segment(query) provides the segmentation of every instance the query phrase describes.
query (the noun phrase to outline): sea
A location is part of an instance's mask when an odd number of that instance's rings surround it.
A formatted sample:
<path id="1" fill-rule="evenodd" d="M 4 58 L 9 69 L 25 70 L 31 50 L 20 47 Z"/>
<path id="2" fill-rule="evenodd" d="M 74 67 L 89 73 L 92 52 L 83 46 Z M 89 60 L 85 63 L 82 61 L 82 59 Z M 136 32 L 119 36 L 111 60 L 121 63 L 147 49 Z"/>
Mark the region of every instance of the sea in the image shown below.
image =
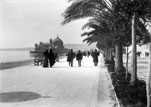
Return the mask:
<path id="1" fill-rule="evenodd" d="M 32 59 L 34 58 L 30 55 L 30 50 L 14 50 L 16 49 L 12 50 L 14 49 L 9 50 L 8 48 L 8 50 L 6 49 L 4 50 L 0 50 L 0 63 L 11 62 L 20 61 Z"/>

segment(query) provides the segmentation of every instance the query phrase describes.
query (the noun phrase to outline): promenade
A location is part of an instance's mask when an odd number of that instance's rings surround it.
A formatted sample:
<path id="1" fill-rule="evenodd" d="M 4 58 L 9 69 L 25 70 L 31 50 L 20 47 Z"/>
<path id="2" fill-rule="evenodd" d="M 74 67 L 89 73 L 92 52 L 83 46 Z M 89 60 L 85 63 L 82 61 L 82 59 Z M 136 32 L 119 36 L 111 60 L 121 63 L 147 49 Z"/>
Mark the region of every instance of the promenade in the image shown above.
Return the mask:
<path id="1" fill-rule="evenodd" d="M 0 70 L 0 107 L 114 107 L 115 101 L 112 90 L 111 86 L 111 82 L 108 75 L 107 70 L 102 64 L 104 63 L 100 61 L 98 67 L 94 67 L 93 64 L 92 59 L 90 56 L 89 58 L 85 57 L 84 58 L 82 62 L 82 67 L 78 67 L 77 61 L 75 59 L 74 63 L 74 67 L 69 67 L 67 61 L 66 63 L 66 59 L 62 59 L 58 62 L 51 68 L 43 68 L 40 66 L 29 65 L 10 69 Z"/>

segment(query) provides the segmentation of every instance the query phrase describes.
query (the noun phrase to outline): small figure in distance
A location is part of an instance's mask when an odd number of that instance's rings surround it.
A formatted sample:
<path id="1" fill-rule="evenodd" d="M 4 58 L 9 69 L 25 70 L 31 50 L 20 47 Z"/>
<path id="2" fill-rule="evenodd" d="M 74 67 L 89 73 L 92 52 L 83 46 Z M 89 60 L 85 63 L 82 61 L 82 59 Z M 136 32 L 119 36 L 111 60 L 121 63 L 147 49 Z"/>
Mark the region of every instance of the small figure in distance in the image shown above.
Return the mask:
<path id="1" fill-rule="evenodd" d="M 54 65 L 55 61 L 55 55 L 52 49 L 50 48 L 48 52 L 48 56 L 50 67 L 52 67 Z"/>
<path id="2" fill-rule="evenodd" d="M 48 67 L 48 49 L 46 49 L 43 54 L 44 55 L 43 66 L 44 67 Z"/>
<path id="3" fill-rule="evenodd" d="M 86 56 L 86 51 L 81 52 L 83 53 L 83 56 Z"/>
<path id="4" fill-rule="evenodd" d="M 79 50 L 77 54 L 76 55 L 76 60 L 78 61 L 78 65 L 80 68 L 81 64 L 81 61 L 83 57 L 83 55 L 80 50 Z"/>
<path id="5" fill-rule="evenodd" d="M 55 53 L 55 61 L 58 62 L 59 61 L 59 57 L 57 53 Z"/>
<path id="6" fill-rule="evenodd" d="M 75 57 L 75 52 L 74 54 L 73 49 L 71 49 L 69 53 L 67 55 L 67 61 L 69 62 L 69 66 L 73 67 L 73 61 Z"/>
<path id="7" fill-rule="evenodd" d="M 89 57 L 90 56 L 90 52 L 88 50 L 87 52 L 87 56 Z"/>
<path id="8" fill-rule="evenodd" d="M 94 64 L 94 66 L 97 66 L 98 64 L 98 60 L 99 52 L 97 50 L 96 48 L 94 52 L 92 52 L 92 56 Z"/>

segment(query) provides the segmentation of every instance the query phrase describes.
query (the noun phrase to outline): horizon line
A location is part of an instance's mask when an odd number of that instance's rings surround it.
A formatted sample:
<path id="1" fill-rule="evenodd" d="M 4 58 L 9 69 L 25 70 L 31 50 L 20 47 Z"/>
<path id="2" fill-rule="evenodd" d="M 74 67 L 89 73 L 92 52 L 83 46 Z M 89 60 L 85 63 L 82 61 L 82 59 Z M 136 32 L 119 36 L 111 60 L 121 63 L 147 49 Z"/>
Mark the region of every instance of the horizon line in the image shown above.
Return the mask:
<path id="1" fill-rule="evenodd" d="M 0 48 L 0 50 L 8 50 L 11 49 L 9 50 L 14 49 L 22 49 L 35 48 L 34 46 L 32 47 L 10 47 L 4 48 Z M 80 43 L 82 44 L 78 43 L 65 43 L 64 45 L 68 44 L 66 45 L 70 44 L 75 45 L 86 45 L 91 46 L 88 44 L 83 43 L 85 44 Z M 91 45 L 93 45 L 92 43 Z"/>

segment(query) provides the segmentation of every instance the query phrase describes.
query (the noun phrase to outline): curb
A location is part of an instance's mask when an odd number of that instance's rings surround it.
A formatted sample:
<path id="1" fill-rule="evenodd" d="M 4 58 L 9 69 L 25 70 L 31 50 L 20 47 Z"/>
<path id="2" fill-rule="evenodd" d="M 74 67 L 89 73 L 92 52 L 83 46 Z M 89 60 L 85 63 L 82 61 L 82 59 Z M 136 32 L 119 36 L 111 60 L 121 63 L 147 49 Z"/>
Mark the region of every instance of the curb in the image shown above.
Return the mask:
<path id="1" fill-rule="evenodd" d="M 114 87 L 112 83 L 111 77 L 106 67 L 105 67 L 107 71 L 107 73 L 106 73 L 108 76 L 110 83 L 111 87 L 111 91 L 112 91 L 115 98 L 115 107 L 124 107 L 122 105 L 117 97 Z"/>

